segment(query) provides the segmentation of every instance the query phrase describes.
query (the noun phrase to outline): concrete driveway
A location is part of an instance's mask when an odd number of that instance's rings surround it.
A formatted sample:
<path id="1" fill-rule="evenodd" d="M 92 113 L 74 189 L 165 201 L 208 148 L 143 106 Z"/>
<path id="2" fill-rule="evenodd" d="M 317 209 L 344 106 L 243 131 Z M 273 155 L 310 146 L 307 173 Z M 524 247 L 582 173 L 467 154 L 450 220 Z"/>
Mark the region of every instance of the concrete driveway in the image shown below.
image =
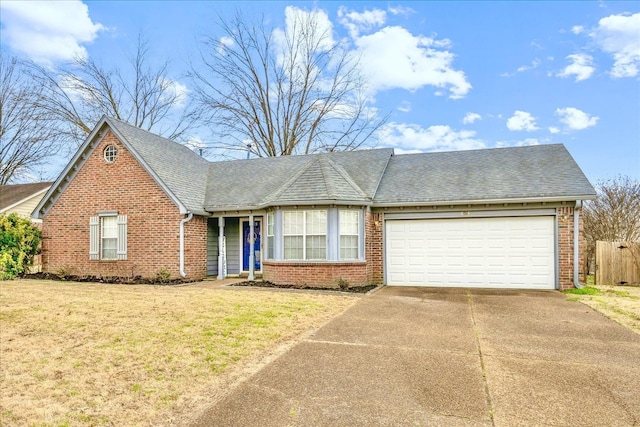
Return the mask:
<path id="1" fill-rule="evenodd" d="M 556 426 L 611 426 L 640 425 L 640 336 L 578 302 L 569 302 L 563 294 L 552 291 L 502 291 L 386 287 L 362 300 L 267 366 L 210 408 L 195 422 L 194 426 L 396 426 L 400 425 L 487 426 L 547 425 Z"/>

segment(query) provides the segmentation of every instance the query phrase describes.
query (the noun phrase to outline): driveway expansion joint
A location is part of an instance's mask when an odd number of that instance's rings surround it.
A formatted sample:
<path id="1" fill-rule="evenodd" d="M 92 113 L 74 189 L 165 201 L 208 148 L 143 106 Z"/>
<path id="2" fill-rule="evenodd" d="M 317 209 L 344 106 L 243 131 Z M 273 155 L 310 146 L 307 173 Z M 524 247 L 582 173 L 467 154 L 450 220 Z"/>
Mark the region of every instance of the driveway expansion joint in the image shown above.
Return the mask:
<path id="1" fill-rule="evenodd" d="M 486 400 L 487 404 L 489 408 L 489 417 L 493 426 L 495 427 L 494 410 L 487 380 L 486 370 L 481 346 L 479 336 L 478 329 L 475 317 L 472 293 L 467 289 L 467 297 L 469 304 L 470 308 L 470 312 L 473 328 L 474 336 L 478 353 L 480 363 L 483 382 Z"/>

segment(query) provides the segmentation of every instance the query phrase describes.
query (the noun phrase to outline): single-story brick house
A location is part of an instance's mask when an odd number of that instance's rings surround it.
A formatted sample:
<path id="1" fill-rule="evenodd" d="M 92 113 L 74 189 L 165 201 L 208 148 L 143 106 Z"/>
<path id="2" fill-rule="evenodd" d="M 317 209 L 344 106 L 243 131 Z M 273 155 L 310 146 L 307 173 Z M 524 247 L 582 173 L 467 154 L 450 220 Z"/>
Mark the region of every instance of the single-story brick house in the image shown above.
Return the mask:
<path id="1" fill-rule="evenodd" d="M 398 285 L 549 289 L 569 288 L 580 278 L 579 251 L 583 244 L 579 212 L 583 200 L 595 198 L 595 191 L 563 145 L 553 145 L 397 155 L 390 148 L 270 158 L 209 162 L 184 146 L 112 118 L 103 117 L 36 208 L 32 216 L 43 220 L 43 270 L 51 272 L 63 267 L 76 273 L 109 276 L 154 276 L 160 269 L 168 269 L 174 277 L 201 278 L 208 276 L 259 275 L 274 283 L 325 286 L 377 284 Z"/>

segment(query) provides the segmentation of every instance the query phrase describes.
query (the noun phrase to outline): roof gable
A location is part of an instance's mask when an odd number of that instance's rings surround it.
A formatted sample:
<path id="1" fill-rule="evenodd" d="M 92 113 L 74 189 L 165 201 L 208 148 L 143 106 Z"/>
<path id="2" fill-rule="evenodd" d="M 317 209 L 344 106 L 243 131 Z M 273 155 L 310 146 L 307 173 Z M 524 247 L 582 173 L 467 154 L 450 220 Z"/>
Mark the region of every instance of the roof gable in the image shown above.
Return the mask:
<path id="1" fill-rule="evenodd" d="M 169 139 L 157 135 L 115 119 L 108 118 L 107 122 L 112 128 L 116 134 L 134 154 L 138 160 L 156 180 L 164 190 L 177 199 L 187 210 L 197 214 L 205 214 L 203 209 L 209 162 L 185 146 Z"/>
<path id="2" fill-rule="evenodd" d="M 344 169 L 325 155 L 318 155 L 287 182 L 263 200 L 263 204 L 284 205 L 313 202 L 317 203 L 321 202 L 328 203 L 344 202 L 349 203 L 367 203 L 371 201 L 350 177 Z"/>
<path id="3" fill-rule="evenodd" d="M 205 209 L 210 212 L 229 210 L 242 210 L 261 209 L 268 206 L 329 203 L 370 204 L 387 163 L 393 152 L 390 148 L 347 152 L 336 152 L 307 155 L 300 155 L 217 162 L 210 163 L 207 190 L 205 200 Z"/>
<path id="4" fill-rule="evenodd" d="M 204 199 L 204 187 L 206 182 L 208 162 L 182 145 L 144 130 L 115 119 L 103 116 L 60 175 L 36 208 L 33 215 L 36 218 L 43 218 L 47 210 L 52 206 L 81 168 L 107 132 L 110 129 L 136 160 L 152 177 L 161 188 L 176 205 L 181 213 L 186 213 L 190 211 L 197 214 L 206 215 L 202 207 Z"/>

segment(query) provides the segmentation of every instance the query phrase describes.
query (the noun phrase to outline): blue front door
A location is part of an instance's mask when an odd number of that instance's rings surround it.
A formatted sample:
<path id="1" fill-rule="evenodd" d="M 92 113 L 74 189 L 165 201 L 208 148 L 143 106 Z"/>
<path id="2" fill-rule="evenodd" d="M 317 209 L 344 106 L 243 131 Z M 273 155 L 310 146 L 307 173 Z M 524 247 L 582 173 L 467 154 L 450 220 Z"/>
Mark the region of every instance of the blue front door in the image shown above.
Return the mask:
<path id="1" fill-rule="evenodd" d="M 243 271 L 249 271 L 250 241 L 250 224 L 248 220 L 242 221 L 243 237 Z M 254 236 L 255 241 L 254 246 L 254 271 L 261 271 L 260 253 L 261 243 L 261 238 L 260 221 L 254 221 Z"/>

